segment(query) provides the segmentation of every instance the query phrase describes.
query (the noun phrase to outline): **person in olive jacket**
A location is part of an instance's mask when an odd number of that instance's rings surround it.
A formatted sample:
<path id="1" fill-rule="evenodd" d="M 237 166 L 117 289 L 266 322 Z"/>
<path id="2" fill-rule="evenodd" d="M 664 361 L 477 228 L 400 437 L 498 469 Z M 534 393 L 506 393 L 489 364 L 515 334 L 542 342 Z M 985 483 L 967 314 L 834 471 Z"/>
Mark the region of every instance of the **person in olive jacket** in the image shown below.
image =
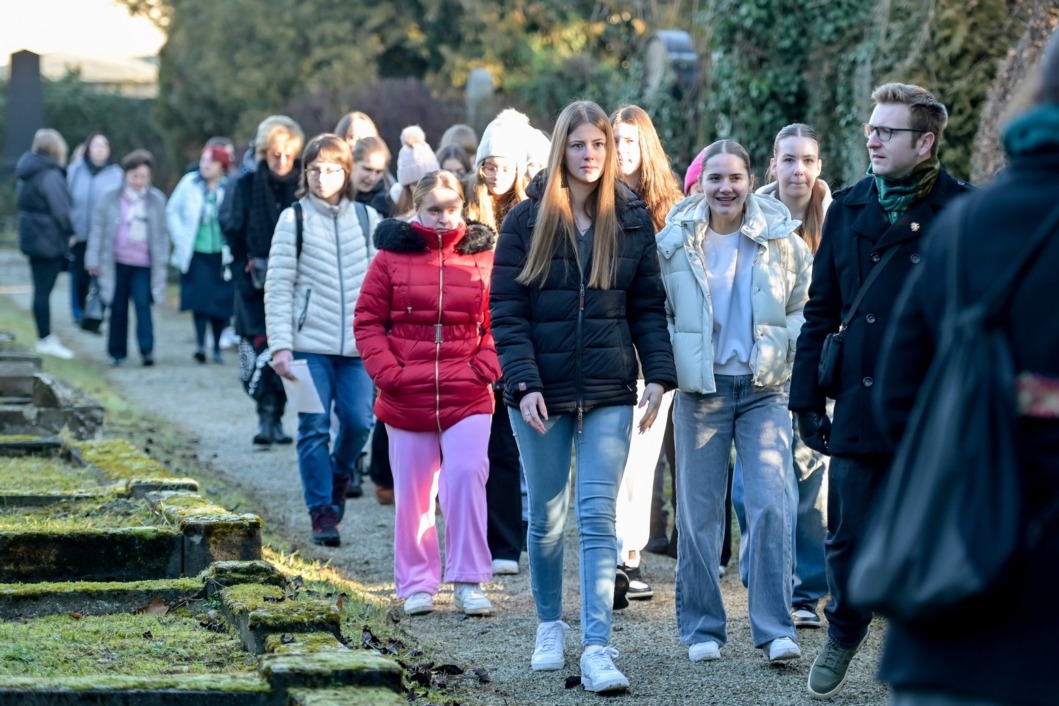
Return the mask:
<path id="1" fill-rule="evenodd" d="M 539 172 L 527 190 L 528 199 L 514 207 L 503 222 L 495 258 L 491 304 L 493 328 L 505 382 L 505 400 L 526 473 L 530 511 L 528 545 L 532 589 L 540 622 L 531 663 L 533 670 L 560 670 L 565 664 L 562 612 L 563 533 L 569 498 L 571 447 L 577 455 L 576 508 L 581 534 L 581 568 L 582 684 L 591 692 L 626 690 L 630 682 L 612 663 L 618 652 L 609 643 L 615 584 L 615 504 L 632 432 L 639 357 L 646 386 L 638 405 L 647 409 L 638 427 L 642 433 L 653 423 L 664 392 L 675 387 L 676 378 L 652 223 L 642 200 L 618 181 L 614 139 L 608 116 L 597 104 L 581 100 L 566 107 L 556 123 L 547 171 Z"/>
<path id="2" fill-rule="evenodd" d="M 60 133 L 51 129 L 40 129 L 34 135 L 30 151 L 23 154 L 16 165 L 19 245 L 21 252 L 29 257 L 34 289 L 33 312 L 38 332 L 37 352 L 65 359 L 73 358 L 73 353 L 51 332 L 49 297 L 70 250 L 70 241 L 75 232 L 71 217 L 71 199 L 67 185 L 64 167 L 67 157 L 68 147 Z"/>
<path id="3" fill-rule="evenodd" d="M 789 401 L 805 445 L 832 456 L 828 482 L 828 528 L 825 553 L 830 599 L 824 611 L 828 621 L 828 639 L 811 670 L 807 687 L 814 698 L 829 698 L 841 691 L 850 661 L 866 637 L 872 614 L 849 604 L 847 590 L 849 572 L 873 498 L 893 456 L 891 442 L 876 428 L 871 397 L 881 363 L 879 352 L 898 292 L 922 259 L 927 234 L 938 214 L 952 199 L 971 188 L 942 170 L 937 154 L 947 120 L 946 107 L 922 87 L 891 82 L 875 89 L 871 96 L 876 108 L 863 128 L 871 164 L 867 177 L 835 193 L 825 220 L 820 246 L 815 256 L 804 323 L 797 344 Z M 825 337 L 839 329 L 865 279 L 878 266 L 882 267 L 844 332 L 833 422 L 825 415 L 827 396 L 817 377 Z"/>

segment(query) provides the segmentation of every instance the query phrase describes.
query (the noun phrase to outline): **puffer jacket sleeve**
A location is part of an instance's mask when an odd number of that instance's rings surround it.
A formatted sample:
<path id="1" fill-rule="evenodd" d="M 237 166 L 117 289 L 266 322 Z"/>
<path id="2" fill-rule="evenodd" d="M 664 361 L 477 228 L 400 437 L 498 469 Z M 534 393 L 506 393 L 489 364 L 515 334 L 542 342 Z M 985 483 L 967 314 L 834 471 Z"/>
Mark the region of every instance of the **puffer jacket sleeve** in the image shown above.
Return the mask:
<path id="1" fill-rule="evenodd" d="M 479 371 L 483 378 L 487 379 L 492 383 L 498 381 L 502 375 L 491 325 L 491 313 L 489 308 L 490 294 L 492 285 L 491 280 L 483 293 L 486 304 L 484 308 L 482 326 L 483 334 L 479 344 L 479 348 L 471 362 L 472 367 Z"/>
<path id="2" fill-rule="evenodd" d="M 786 301 L 786 316 L 788 335 L 788 344 L 787 365 L 789 371 L 793 364 L 799 335 L 805 319 L 804 314 L 804 308 L 808 300 L 808 292 L 811 280 L 813 258 L 808 246 L 800 236 L 792 235 L 786 238 L 792 250 L 793 276 L 794 282 Z"/>
<path id="3" fill-rule="evenodd" d="M 377 387 L 385 392 L 394 392 L 403 367 L 391 349 L 387 333 L 391 323 L 393 291 L 389 265 L 390 253 L 382 251 L 372 260 L 366 275 L 355 307 L 354 332 L 357 348 L 362 358 L 365 368 Z"/>
<path id="4" fill-rule="evenodd" d="M 189 222 L 191 214 L 198 215 L 199 211 L 193 203 L 196 187 L 194 182 L 195 174 L 191 173 L 183 177 L 172 192 L 166 207 L 166 219 L 169 233 L 173 246 L 170 264 L 180 269 L 182 273 L 186 273 L 191 257 L 189 250 L 193 249 L 198 223 Z"/>
<path id="5" fill-rule="evenodd" d="M 298 262 L 296 250 L 296 230 L 294 208 L 287 208 L 280 214 L 270 248 L 264 292 L 264 303 L 266 322 L 266 332 L 270 351 L 274 354 L 280 350 L 293 350 L 294 301 Z"/>
<path id="6" fill-rule="evenodd" d="M 492 330 L 508 394 L 517 400 L 527 393 L 543 391 L 543 385 L 537 363 L 532 338 L 533 316 L 531 300 L 531 288 L 516 281 L 525 264 L 532 231 L 528 224 L 532 202 L 528 200 L 517 205 L 504 219 L 495 254 L 490 295 L 490 309 Z"/>
<path id="7" fill-rule="evenodd" d="M 86 245 L 85 258 L 85 269 L 96 269 L 100 267 L 102 244 L 107 221 L 108 205 L 113 200 L 110 198 L 101 198 L 96 203 L 91 215 L 89 232 Z"/>
<path id="8" fill-rule="evenodd" d="M 224 235 L 233 257 L 236 262 L 243 262 L 247 257 L 246 226 L 246 213 L 249 206 L 249 191 L 252 187 L 253 173 L 248 173 L 239 178 L 231 187 L 230 198 L 226 198 L 219 213 L 219 217 Z"/>
<path id="9" fill-rule="evenodd" d="M 66 179 L 62 172 L 58 169 L 50 169 L 43 175 L 41 183 L 41 192 L 47 204 L 49 213 L 54 220 L 61 235 L 67 237 L 74 235 L 75 231 L 71 215 L 72 201 Z"/>
<path id="10" fill-rule="evenodd" d="M 677 380 L 672 345 L 668 324 L 666 295 L 660 271 L 652 221 L 645 209 L 640 209 L 642 225 L 637 234 L 640 256 L 633 288 L 627 293 L 626 316 L 643 372 L 645 383 L 656 383 L 662 385 L 666 391 L 676 388 Z"/>

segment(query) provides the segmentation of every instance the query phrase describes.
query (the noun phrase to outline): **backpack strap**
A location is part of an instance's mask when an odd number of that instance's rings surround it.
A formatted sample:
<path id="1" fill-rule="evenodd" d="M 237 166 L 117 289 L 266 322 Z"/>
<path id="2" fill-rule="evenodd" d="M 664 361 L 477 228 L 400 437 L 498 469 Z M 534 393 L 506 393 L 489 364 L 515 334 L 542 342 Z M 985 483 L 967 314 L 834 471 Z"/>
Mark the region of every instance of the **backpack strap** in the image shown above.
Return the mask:
<path id="1" fill-rule="evenodd" d="M 300 256 L 302 252 L 304 239 L 303 212 L 302 204 L 298 200 L 292 204 L 295 213 L 296 229 L 296 260 L 300 260 Z"/>
<path id="2" fill-rule="evenodd" d="M 353 201 L 365 241 L 366 253 L 370 253 L 370 249 L 371 235 L 369 231 L 369 217 L 367 207 L 362 203 L 358 201 Z"/>

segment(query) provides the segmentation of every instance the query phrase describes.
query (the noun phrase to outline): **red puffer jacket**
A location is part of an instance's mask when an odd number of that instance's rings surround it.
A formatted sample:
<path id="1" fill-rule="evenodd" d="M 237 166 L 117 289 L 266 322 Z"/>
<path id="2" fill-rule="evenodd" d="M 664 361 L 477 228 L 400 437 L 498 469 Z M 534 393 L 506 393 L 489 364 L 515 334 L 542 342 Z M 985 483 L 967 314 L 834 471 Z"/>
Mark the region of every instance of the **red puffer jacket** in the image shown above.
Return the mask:
<path id="1" fill-rule="evenodd" d="M 473 222 L 442 233 L 391 218 L 378 225 L 373 238 L 378 252 L 367 273 L 355 308 L 354 335 L 366 369 L 379 389 L 374 412 L 380 421 L 408 431 L 444 431 L 469 415 L 493 413 L 494 399 L 491 386 L 501 375 L 489 322 L 489 293 L 495 232 L 483 224 Z"/>

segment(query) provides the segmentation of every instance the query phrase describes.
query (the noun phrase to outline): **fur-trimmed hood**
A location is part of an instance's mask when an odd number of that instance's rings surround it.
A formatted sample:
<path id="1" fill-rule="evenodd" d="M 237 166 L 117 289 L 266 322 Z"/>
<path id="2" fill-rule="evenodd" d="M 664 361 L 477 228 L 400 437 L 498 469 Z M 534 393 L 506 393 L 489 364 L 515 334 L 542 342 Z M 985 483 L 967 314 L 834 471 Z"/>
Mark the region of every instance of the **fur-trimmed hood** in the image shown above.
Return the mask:
<path id="1" fill-rule="evenodd" d="M 427 242 L 413 227 L 413 223 L 397 219 L 387 219 L 380 223 L 374 233 L 373 239 L 376 249 L 400 253 L 425 252 L 429 246 Z M 450 231 L 458 240 L 453 249 L 460 254 L 471 255 L 494 249 L 497 236 L 493 229 L 479 221 L 469 221 L 463 227 Z"/>

